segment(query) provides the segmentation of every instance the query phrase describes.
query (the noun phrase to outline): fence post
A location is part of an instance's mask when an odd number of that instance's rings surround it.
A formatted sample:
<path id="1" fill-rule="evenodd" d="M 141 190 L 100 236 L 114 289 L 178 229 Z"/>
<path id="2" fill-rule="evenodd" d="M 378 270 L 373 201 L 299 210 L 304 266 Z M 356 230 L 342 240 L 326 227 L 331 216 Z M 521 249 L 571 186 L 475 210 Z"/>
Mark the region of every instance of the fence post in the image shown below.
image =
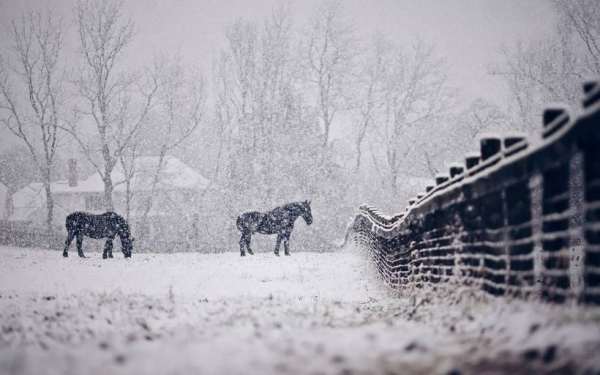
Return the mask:
<path id="1" fill-rule="evenodd" d="M 573 304 L 581 302 L 584 286 L 583 274 L 585 251 L 585 244 L 584 217 L 585 213 L 584 200 L 584 175 L 583 156 L 582 152 L 576 152 L 570 160 L 569 169 L 569 208 L 571 211 L 569 222 L 569 248 L 570 252 L 569 263 L 569 278 Z"/>
<path id="2" fill-rule="evenodd" d="M 554 106 L 543 111 L 543 136 L 540 144 L 527 151 L 528 141 L 518 133 L 501 138 L 491 135 L 480 138 L 480 155 L 467 155 L 464 167 L 452 164 L 449 175 L 437 175 L 433 184 L 426 188 L 427 193 L 410 200 L 402 219 L 397 225 L 395 238 L 385 240 L 401 242 L 404 248 L 409 241 L 408 281 L 416 286 L 445 279 L 450 273 L 457 279 L 494 295 L 511 294 L 550 302 L 576 304 L 583 303 L 600 304 L 600 146 L 600 101 L 600 82 L 585 83 L 584 112 L 571 120 L 564 106 Z M 402 270 L 405 259 L 387 259 L 381 246 L 369 247 L 383 276 L 389 280 L 389 262 Z M 380 226 L 390 229 L 389 220 L 373 214 L 375 221 L 369 233 L 374 236 L 381 236 Z M 397 273 L 387 282 L 397 285 Z M 457 206 L 457 216 L 452 217 Z"/>
<path id="3" fill-rule="evenodd" d="M 534 283 L 533 292 L 536 299 L 541 299 L 543 288 L 543 279 L 542 275 L 543 271 L 543 260 L 542 256 L 543 252 L 542 238 L 541 240 L 542 232 L 543 214 L 542 210 L 543 204 L 543 176 L 537 173 L 529 179 L 529 188 L 531 192 L 531 234 L 533 241 L 533 253 L 532 251 L 533 261 Z"/>
<path id="4" fill-rule="evenodd" d="M 507 192 L 507 188 L 503 187 L 501 191 L 502 207 L 502 238 L 504 245 L 505 272 L 504 285 L 504 294 L 508 295 L 512 294 L 512 290 L 510 281 L 511 279 L 511 265 L 509 228 L 510 228 L 509 221 L 509 214 Z"/>

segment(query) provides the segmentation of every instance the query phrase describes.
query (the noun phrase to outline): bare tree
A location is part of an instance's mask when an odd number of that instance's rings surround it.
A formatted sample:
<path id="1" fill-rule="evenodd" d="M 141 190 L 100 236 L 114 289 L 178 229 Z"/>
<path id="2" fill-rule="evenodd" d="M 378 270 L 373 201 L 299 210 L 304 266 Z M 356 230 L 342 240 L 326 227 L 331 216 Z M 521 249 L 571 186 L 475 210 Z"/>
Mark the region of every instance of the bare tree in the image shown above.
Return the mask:
<path id="1" fill-rule="evenodd" d="M 459 114 L 459 120 L 460 124 L 456 127 L 463 130 L 457 132 L 461 138 L 470 142 L 480 136 L 482 132 L 492 131 L 509 130 L 509 120 L 506 114 L 497 106 L 480 98 L 473 101 L 466 110 Z"/>
<path id="2" fill-rule="evenodd" d="M 560 24 L 559 29 L 564 29 L 564 34 L 572 33 L 572 37 L 576 39 L 583 51 L 581 65 L 583 70 L 600 76 L 600 4 L 594 0 L 554 0 L 554 3 L 560 16 Z"/>
<path id="3" fill-rule="evenodd" d="M 14 145 L 8 149 L 0 152 L 0 183 L 6 185 L 10 195 L 35 180 L 39 179 L 40 171 L 38 167 L 32 161 L 32 156 L 27 147 L 19 144 L 20 145 Z"/>
<path id="4" fill-rule="evenodd" d="M 227 72 L 227 58 L 223 53 L 214 65 L 214 72 L 213 76 L 215 100 L 214 109 L 214 122 L 217 128 L 216 131 L 217 148 L 212 181 L 216 181 L 220 179 L 223 171 L 222 167 L 230 151 L 226 149 L 226 145 L 231 145 L 232 139 L 232 126 L 235 114 L 233 109 L 229 102 L 228 94 L 231 90 L 231 84 Z"/>
<path id="5" fill-rule="evenodd" d="M 132 184 L 136 173 L 136 161 L 140 147 L 140 142 L 132 142 L 119 156 L 119 162 L 123 176 L 123 181 L 117 183 L 125 183 L 125 216 L 127 221 L 129 221 L 132 207 L 132 202 L 134 198 L 134 192 Z"/>
<path id="6" fill-rule="evenodd" d="M 600 75 L 600 3 L 592 0 L 555 0 L 553 3 L 558 17 L 553 33 L 544 39 L 527 44 L 520 42 L 512 46 L 501 48 L 502 61 L 491 68 L 491 73 L 504 78 L 509 90 L 511 103 L 508 112 L 513 114 L 513 127 L 530 132 L 536 128 L 544 106 L 551 102 L 562 102 L 571 106 L 573 110 L 578 110 L 580 97 L 580 83 L 586 78 Z"/>
<path id="7" fill-rule="evenodd" d="M 478 98 L 469 103 L 467 107 L 457 113 L 450 114 L 436 130 L 437 138 L 445 140 L 436 144 L 434 148 L 429 150 L 427 157 L 428 168 L 432 176 L 438 173 L 438 167 L 447 167 L 443 164 L 453 160 L 459 162 L 465 157 L 465 153 L 476 151 L 478 146 L 477 140 L 483 133 L 508 132 L 516 130 L 512 126 L 510 118 L 500 107 L 481 98 Z"/>
<path id="8" fill-rule="evenodd" d="M 310 21 L 305 50 L 305 68 L 307 79 L 313 86 L 317 103 L 316 108 L 323 130 L 322 145 L 326 146 L 329 142 L 331 127 L 337 113 L 349 107 L 346 87 L 351 78 L 355 56 L 357 51 L 353 27 L 350 23 L 344 20 L 342 2 L 338 0 L 327 0 L 316 9 Z"/>
<path id="9" fill-rule="evenodd" d="M 376 35 L 373 39 L 368 52 L 362 62 L 356 85 L 358 99 L 355 104 L 357 132 L 355 144 L 356 150 L 356 155 L 355 172 L 359 172 L 362 156 L 362 146 L 367 135 L 367 131 L 374 122 L 377 110 L 381 108 L 384 80 L 388 61 L 385 60 L 386 51 L 391 47 L 380 35 Z"/>
<path id="10" fill-rule="evenodd" d="M 60 57 L 63 41 L 63 29 L 61 21 L 56 19 L 50 14 L 43 16 L 39 13 L 31 13 L 12 23 L 13 52 L 15 60 L 13 70 L 9 69 L 8 62 L 0 57 L 0 105 L 1 121 L 10 132 L 21 140 L 26 146 L 40 172 L 45 193 L 47 214 L 46 223 L 48 232 L 52 231 L 54 204 L 51 187 L 57 144 L 57 131 L 61 121 L 62 111 L 62 89 L 63 79 L 60 63 Z M 15 79 L 11 79 L 11 70 Z"/>
<path id="11" fill-rule="evenodd" d="M 221 55 L 222 66 L 219 70 L 217 112 L 217 119 L 226 121 L 231 128 L 232 142 L 231 148 L 237 150 L 236 155 L 229 154 L 229 165 L 232 178 L 233 190 L 248 192 L 252 180 L 264 180 L 272 182 L 252 193 L 243 196 L 256 198 L 256 204 L 263 204 L 276 198 L 275 191 L 277 187 L 275 181 L 279 177 L 274 166 L 274 154 L 277 150 L 279 136 L 289 122 L 295 91 L 292 72 L 295 66 L 292 60 L 291 45 L 291 20 L 289 9 L 285 7 L 277 7 L 264 23 L 262 28 L 251 22 L 239 20 L 228 29 L 226 35 L 228 45 Z"/>
<path id="12" fill-rule="evenodd" d="M 145 199 L 141 222 L 141 226 L 144 227 L 153 204 L 157 186 L 158 186 L 165 163 L 166 156 L 188 139 L 202 122 L 205 101 L 204 80 L 200 75 L 187 73 L 183 67 L 175 61 L 164 60 L 158 63 L 155 70 L 156 80 L 159 84 L 159 90 L 157 94 L 156 118 L 161 128 L 153 129 L 160 137 L 157 145 L 158 153 L 157 162 L 153 171 L 149 195 Z"/>
<path id="13" fill-rule="evenodd" d="M 215 122 L 229 143 L 220 148 L 223 162 L 219 184 L 221 190 L 219 198 L 223 200 L 223 205 L 215 208 L 225 211 L 223 216 L 239 214 L 240 210 L 252 207 L 271 207 L 284 201 L 318 194 L 320 198 L 318 204 L 330 204 L 340 210 L 343 205 L 339 204 L 345 185 L 340 183 L 341 167 L 333 162 L 334 156 L 323 136 L 323 125 L 319 124 L 318 109 L 310 103 L 315 100 L 316 85 L 306 86 L 306 70 L 301 69 L 301 64 L 307 65 L 307 42 L 299 54 L 295 49 L 300 40 L 294 38 L 292 17 L 287 7 L 276 7 L 268 18 L 262 24 L 239 20 L 229 27 L 226 33 L 227 45 L 222 52 L 215 68 Z M 322 223 L 319 230 L 331 233 L 339 222 L 333 220 Z M 230 239 L 237 235 L 235 227 L 230 225 L 233 217 L 228 217 L 225 222 L 213 224 L 232 228 Z M 338 64 L 334 69 L 341 69 L 342 65 Z M 328 124 L 333 120 L 328 116 Z M 314 232 L 311 237 L 318 237 Z"/>
<path id="14" fill-rule="evenodd" d="M 112 195 L 114 187 L 111 175 L 121 155 L 130 145 L 144 123 L 149 112 L 159 84 L 154 78 L 144 84 L 139 76 L 122 72 L 117 69 L 119 59 L 133 38 L 134 26 L 131 20 L 125 19 L 122 13 L 122 2 L 110 0 L 95 1 L 87 0 L 78 2 L 75 11 L 79 35 L 80 49 L 83 59 L 81 74 L 76 84 L 85 109 L 77 109 L 77 121 L 72 122 L 70 128 L 65 129 L 74 137 L 81 147 L 88 160 L 100 175 L 104 184 L 104 196 L 106 209 L 113 210 L 113 199 Z M 99 152 L 86 140 L 82 118 L 91 119 L 97 134 L 94 140 L 98 144 Z"/>
<path id="15" fill-rule="evenodd" d="M 383 62 L 387 67 L 384 78 L 382 106 L 377 115 L 376 137 L 382 146 L 383 157 L 393 195 L 398 191 L 399 178 L 402 174 L 419 172 L 418 167 L 414 161 L 428 145 L 431 139 L 432 126 L 439 122 L 448 109 L 449 92 L 446 82 L 446 77 L 444 61 L 436 56 L 433 48 L 418 40 L 412 47 L 405 50 L 394 47 L 391 42 Z M 429 158 L 428 153 L 425 159 Z"/>

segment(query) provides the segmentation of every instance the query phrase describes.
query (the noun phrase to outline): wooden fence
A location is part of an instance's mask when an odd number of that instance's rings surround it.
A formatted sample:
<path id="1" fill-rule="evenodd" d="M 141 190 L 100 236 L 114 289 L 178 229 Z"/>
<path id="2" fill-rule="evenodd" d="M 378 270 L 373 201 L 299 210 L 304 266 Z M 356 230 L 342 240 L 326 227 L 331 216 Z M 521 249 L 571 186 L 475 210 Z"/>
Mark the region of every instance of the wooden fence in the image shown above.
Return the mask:
<path id="1" fill-rule="evenodd" d="M 437 176 L 434 183 L 410 202 L 405 212 L 389 218 L 369 206 L 361 206 L 349 229 L 348 237 L 371 253 L 383 278 L 394 287 L 410 284 L 438 283 L 452 279 L 484 290 L 492 294 L 539 298 L 549 301 L 600 304 L 600 81 L 591 81 L 584 84 L 583 113 L 573 120 L 563 107 L 548 108 L 543 115 L 542 141 L 535 144 L 520 136 L 485 137 L 480 140 L 480 155 L 467 155 L 464 165 L 453 165 L 447 175 Z"/>

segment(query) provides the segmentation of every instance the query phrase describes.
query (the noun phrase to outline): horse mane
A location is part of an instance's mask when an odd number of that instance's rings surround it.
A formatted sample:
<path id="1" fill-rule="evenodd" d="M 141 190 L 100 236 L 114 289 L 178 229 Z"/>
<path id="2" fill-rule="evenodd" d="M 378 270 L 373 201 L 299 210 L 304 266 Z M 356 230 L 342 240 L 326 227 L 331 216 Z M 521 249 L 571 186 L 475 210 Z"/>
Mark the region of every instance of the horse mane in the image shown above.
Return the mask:
<path id="1" fill-rule="evenodd" d="M 291 202 L 286 204 L 281 208 L 291 211 L 297 211 L 300 213 L 305 212 L 306 210 L 303 202 Z"/>
<path id="2" fill-rule="evenodd" d="M 118 220 L 118 224 L 120 228 L 120 229 L 117 233 L 121 239 L 124 238 L 122 237 L 127 238 L 131 237 L 131 233 L 128 222 L 127 221 L 124 217 L 112 211 L 108 211 L 103 214 L 106 215 L 110 216 L 115 219 Z"/>

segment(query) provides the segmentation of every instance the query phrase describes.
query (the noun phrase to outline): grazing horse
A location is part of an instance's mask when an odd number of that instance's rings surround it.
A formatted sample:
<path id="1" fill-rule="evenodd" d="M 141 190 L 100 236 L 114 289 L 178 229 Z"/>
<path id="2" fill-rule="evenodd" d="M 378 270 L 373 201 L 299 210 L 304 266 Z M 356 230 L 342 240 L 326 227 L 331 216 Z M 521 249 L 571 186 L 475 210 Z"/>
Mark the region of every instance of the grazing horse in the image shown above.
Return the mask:
<path id="1" fill-rule="evenodd" d="M 131 235 L 128 223 L 123 217 L 113 212 L 108 212 L 97 215 L 84 212 L 75 212 L 68 215 L 66 219 L 66 226 L 68 234 L 63 253 L 64 258 L 68 256 L 68 249 L 74 237 L 76 237 L 76 243 L 79 257 L 85 257 L 82 249 L 83 237 L 85 236 L 96 239 L 108 238 L 104 247 L 103 258 L 113 258 L 112 251 L 114 238 L 118 235 L 121 242 L 121 249 L 126 259 L 131 257 L 134 239 Z"/>
<path id="2" fill-rule="evenodd" d="M 245 256 L 244 248 L 246 248 L 249 254 L 254 255 L 250 247 L 251 239 L 252 234 L 256 232 L 263 234 L 277 234 L 277 240 L 274 251 L 275 255 L 279 256 L 279 246 L 283 240 L 285 255 L 289 256 L 289 239 L 294 226 L 295 220 L 301 215 L 308 226 L 312 224 L 312 217 L 310 201 L 299 202 L 290 203 L 272 210 L 268 212 L 264 213 L 254 211 L 241 214 L 237 219 L 236 226 L 241 233 L 240 246 L 241 256 Z"/>

